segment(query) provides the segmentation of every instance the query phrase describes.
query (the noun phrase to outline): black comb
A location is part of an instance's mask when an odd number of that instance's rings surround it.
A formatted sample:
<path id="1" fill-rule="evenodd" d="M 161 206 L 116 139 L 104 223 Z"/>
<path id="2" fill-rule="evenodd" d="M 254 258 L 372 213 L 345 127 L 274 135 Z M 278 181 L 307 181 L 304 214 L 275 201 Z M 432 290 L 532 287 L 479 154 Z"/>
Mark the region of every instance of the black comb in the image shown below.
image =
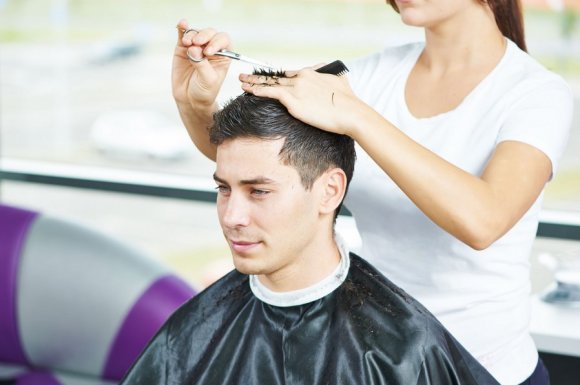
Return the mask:
<path id="1" fill-rule="evenodd" d="M 345 64 L 340 60 L 336 60 L 332 62 L 317 69 L 315 70 L 320 73 L 332 74 L 338 76 L 344 75 L 345 74 L 349 71 Z"/>

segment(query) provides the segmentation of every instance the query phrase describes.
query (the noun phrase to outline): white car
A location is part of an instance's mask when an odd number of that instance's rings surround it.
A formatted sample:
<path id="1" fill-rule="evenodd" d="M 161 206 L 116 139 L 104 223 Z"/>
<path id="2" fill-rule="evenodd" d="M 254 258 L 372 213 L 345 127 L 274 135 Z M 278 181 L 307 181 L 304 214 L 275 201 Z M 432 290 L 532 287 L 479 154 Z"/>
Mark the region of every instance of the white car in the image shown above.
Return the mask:
<path id="1" fill-rule="evenodd" d="M 185 127 L 172 121 L 162 114 L 156 111 L 146 110 L 124 110 L 103 113 L 93 123 L 90 136 L 92 145 L 101 152 L 115 156 L 145 157 L 157 159 L 174 160 L 183 158 L 191 154 L 194 149 Z"/>

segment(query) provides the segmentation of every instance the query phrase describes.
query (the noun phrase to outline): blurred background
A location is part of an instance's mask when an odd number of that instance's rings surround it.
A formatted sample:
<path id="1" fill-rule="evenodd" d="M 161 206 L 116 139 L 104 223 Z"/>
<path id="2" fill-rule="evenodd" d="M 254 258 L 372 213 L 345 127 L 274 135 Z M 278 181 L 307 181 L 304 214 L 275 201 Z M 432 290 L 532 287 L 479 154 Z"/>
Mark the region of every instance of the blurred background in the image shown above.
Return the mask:
<path id="1" fill-rule="evenodd" d="M 211 188 L 212 163 L 196 152 L 180 122 L 171 94 L 170 73 L 178 19 L 186 18 L 193 27 L 212 27 L 229 33 L 237 51 L 287 70 L 339 59 L 346 60 L 379 50 L 385 46 L 422 39 L 422 31 L 404 26 L 395 12 L 381 0 L 99 0 L 0 0 L 0 160 L 3 165 L 22 164 L 34 167 L 75 167 L 79 175 L 96 169 L 102 175 L 114 175 L 131 180 L 135 174 L 161 186 L 167 180 L 194 181 Z M 83 222 L 126 241 L 166 264 L 197 287 L 202 287 L 230 267 L 229 252 L 222 239 L 213 204 L 208 202 L 137 195 L 8 180 L 0 182 L 0 201 Z M 580 101 L 580 0 L 524 0 L 526 28 L 529 53 L 547 67 L 563 76 L 574 91 L 577 112 Z M 544 206 L 555 218 L 579 218 L 580 211 L 580 115 L 576 112 L 569 145 L 556 178 L 549 184 Z M 546 253 L 580 260 L 580 249 L 577 242 L 550 239 L 537 241 L 534 258 L 545 259 Z M 234 62 L 219 101 L 225 100 L 240 93 L 236 74 L 252 68 Z M 534 290 L 539 291 L 550 282 L 550 270 L 538 263 Z M 342 224 L 354 245 L 358 241 L 352 224 L 347 218 Z"/>

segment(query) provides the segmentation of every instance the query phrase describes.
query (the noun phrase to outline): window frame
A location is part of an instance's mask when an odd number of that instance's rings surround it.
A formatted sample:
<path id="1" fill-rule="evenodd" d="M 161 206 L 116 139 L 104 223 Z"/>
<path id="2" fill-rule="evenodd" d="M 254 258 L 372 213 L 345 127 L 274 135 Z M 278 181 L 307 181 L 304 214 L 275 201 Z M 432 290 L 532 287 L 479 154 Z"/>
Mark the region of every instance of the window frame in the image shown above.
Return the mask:
<path id="1" fill-rule="evenodd" d="M 204 178 L 187 175 L 166 175 L 161 173 L 129 170 L 110 168 L 13 159 L 9 158 L 0 158 L 0 186 L 3 181 L 15 181 L 86 189 L 98 191 L 116 192 L 165 198 L 174 198 L 215 204 L 217 194 L 215 190 L 214 182 L 210 177 Z M 540 220 L 536 236 L 550 238 L 580 241 L 580 213 L 557 210 L 543 209 L 540 214 Z M 347 209 L 342 209 L 341 215 L 351 216 Z"/>

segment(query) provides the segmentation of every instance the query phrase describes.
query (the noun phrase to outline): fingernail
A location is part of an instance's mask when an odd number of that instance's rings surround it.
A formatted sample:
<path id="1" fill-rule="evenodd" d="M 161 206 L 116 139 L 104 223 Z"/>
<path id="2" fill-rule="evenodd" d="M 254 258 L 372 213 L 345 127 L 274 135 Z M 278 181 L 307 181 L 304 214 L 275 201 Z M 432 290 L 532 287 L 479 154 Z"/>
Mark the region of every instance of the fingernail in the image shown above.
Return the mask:
<path id="1" fill-rule="evenodd" d="M 202 61 L 203 59 L 203 57 L 199 58 L 191 54 L 188 49 L 186 52 L 187 57 L 192 61 L 197 63 Z"/>

